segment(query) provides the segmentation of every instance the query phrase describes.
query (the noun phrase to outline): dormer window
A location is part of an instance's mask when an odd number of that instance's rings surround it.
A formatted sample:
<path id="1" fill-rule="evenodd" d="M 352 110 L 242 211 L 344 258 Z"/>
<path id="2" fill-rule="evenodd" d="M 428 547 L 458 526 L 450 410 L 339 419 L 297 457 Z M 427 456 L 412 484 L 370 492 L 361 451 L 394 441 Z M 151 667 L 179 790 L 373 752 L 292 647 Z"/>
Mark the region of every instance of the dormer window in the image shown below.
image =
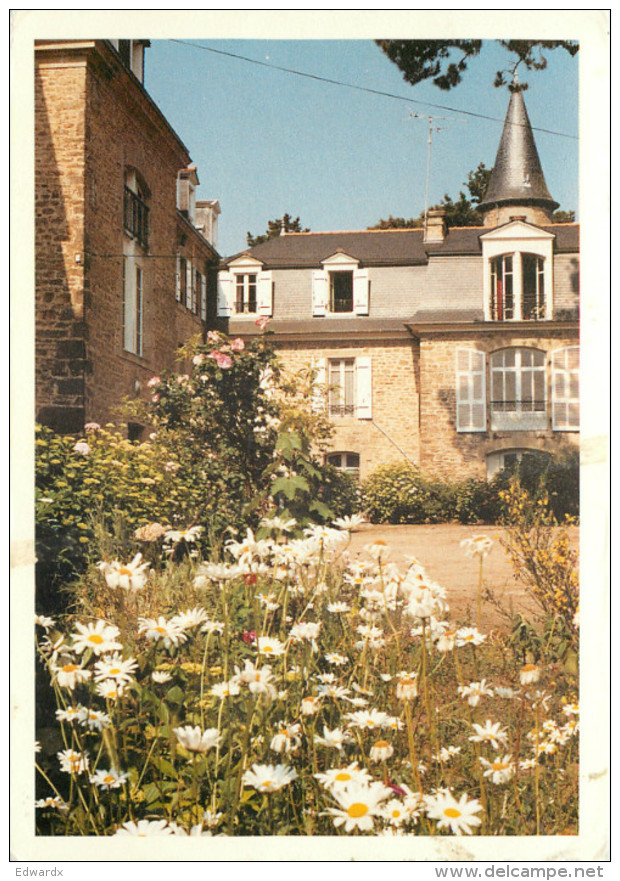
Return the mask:
<path id="1" fill-rule="evenodd" d="M 481 236 L 484 266 L 484 312 L 486 321 L 538 321 L 551 319 L 553 314 L 552 296 L 553 292 L 553 234 L 517 218 L 507 224 Z"/>
<path id="2" fill-rule="evenodd" d="M 312 308 L 314 317 L 322 317 L 326 315 L 368 315 L 370 286 L 368 270 L 359 268 L 359 261 L 341 251 L 337 252 L 323 261 L 323 269 L 314 271 L 312 290 Z"/>
<path id="3" fill-rule="evenodd" d="M 230 263 L 228 271 L 219 271 L 218 276 L 218 317 L 246 316 L 271 316 L 273 311 L 273 280 L 271 271 L 263 271 L 262 263 L 249 255 L 243 255 Z"/>

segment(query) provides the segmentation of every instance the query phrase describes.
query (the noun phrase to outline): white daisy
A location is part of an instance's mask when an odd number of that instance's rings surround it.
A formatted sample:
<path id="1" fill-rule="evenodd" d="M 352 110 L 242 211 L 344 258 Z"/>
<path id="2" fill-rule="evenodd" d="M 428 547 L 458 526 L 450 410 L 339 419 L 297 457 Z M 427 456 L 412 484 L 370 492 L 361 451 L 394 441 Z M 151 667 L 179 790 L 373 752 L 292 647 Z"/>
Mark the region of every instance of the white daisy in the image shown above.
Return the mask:
<path id="1" fill-rule="evenodd" d="M 243 782 L 245 786 L 251 787 L 260 792 L 267 793 L 277 791 L 290 783 L 298 776 L 296 771 L 289 766 L 281 764 L 276 766 L 270 765 L 262 765 L 254 764 L 251 769 L 245 772 L 243 776 Z"/>
<path id="2" fill-rule="evenodd" d="M 478 800 L 470 799 L 464 792 L 458 802 L 450 791 L 444 790 L 432 795 L 426 796 L 426 810 L 429 818 L 437 820 L 437 828 L 440 829 L 448 827 L 451 833 L 459 835 L 463 833 L 472 834 L 474 828 L 483 822 L 477 814 L 484 809 Z"/>
<path id="3" fill-rule="evenodd" d="M 113 652 L 122 649 L 122 645 L 115 639 L 121 634 L 117 627 L 100 619 L 93 623 L 85 624 L 76 623 L 77 632 L 72 634 L 74 652 L 81 653 L 87 649 L 91 650 L 97 655 Z"/>

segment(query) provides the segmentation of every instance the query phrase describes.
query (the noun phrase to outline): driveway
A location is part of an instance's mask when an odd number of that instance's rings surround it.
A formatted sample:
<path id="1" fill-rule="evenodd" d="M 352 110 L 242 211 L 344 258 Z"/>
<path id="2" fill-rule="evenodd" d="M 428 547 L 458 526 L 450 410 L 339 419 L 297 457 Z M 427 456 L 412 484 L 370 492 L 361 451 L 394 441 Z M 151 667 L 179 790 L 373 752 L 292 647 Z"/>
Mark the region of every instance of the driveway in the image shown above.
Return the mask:
<path id="1" fill-rule="evenodd" d="M 483 581 L 507 608 L 530 614 L 538 609 L 516 577 L 511 563 L 499 540 L 506 531 L 498 526 L 466 526 L 454 524 L 416 525 L 376 525 L 364 524 L 353 533 L 350 549 L 351 556 L 366 557 L 363 549 L 366 544 L 382 539 L 390 548 L 390 559 L 404 567 L 407 557 L 414 556 L 425 569 L 431 578 L 446 589 L 451 619 L 458 621 L 470 620 L 475 624 L 479 561 L 466 556 L 459 542 L 478 534 L 487 535 L 495 542 L 483 566 Z M 486 627 L 506 627 L 506 622 L 492 605 L 485 603 L 482 609 Z M 578 543 L 578 528 L 570 528 L 571 542 Z"/>

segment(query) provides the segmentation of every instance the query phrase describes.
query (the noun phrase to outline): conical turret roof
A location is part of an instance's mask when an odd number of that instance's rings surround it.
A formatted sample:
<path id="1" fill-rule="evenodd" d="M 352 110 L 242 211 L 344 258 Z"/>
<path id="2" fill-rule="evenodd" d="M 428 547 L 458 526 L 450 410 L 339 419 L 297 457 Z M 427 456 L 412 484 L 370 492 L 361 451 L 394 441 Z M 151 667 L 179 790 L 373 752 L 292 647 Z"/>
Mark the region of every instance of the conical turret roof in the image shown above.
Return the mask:
<path id="1" fill-rule="evenodd" d="M 518 90 L 511 93 L 503 130 L 495 162 L 484 199 L 479 207 L 484 211 L 496 205 L 507 204 L 539 205 L 551 212 L 559 206 L 552 198 L 546 184 L 522 92 Z"/>

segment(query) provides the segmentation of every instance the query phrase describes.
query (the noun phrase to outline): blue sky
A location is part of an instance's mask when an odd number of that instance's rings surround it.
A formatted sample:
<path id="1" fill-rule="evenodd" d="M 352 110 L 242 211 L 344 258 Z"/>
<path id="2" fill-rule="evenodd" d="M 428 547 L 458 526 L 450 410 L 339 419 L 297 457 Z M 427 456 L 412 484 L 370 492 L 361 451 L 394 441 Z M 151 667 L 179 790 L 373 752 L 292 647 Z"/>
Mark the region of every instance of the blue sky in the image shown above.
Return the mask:
<path id="1" fill-rule="evenodd" d="M 481 55 L 470 63 L 462 84 L 446 93 L 427 82 L 411 88 L 398 69 L 371 40 L 208 40 L 185 38 L 183 43 L 153 39 L 146 58 L 145 86 L 188 148 L 200 178 L 199 199 L 218 198 L 221 205 L 219 250 L 223 257 L 246 248 L 246 232 L 263 233 L 268 220 L 289 212 L 313 230 L 363 229 L 388 216 L 417 216 L 425 207 L 428 120 L 411 116 L 415 113 L 432 115 L 439 130 L 433 133 L 429 202 L 437 203 L 446 192 L 456 198 L 469 172 L 482 160 L 489 168 L 494 162 L 508 100 L 507 90 L 493 88 L 494 71 L 507 66 L 510 56 L 493 41 L 486 41 Z M 533 127 L 564 133 L 567 137 L 534 130 L 548 189 L 562 208 L 578 210 L 578 59 L 559 49 L 548 53 L 548 69 L 525 75 L 530 87 L 524 96 Z M 188 42 L 335 80 L 403 96 L 390 98 L 310 79 L 196 48 Z M 498 122 L 457 113 L 430 104 L 496 117 Z"/>

